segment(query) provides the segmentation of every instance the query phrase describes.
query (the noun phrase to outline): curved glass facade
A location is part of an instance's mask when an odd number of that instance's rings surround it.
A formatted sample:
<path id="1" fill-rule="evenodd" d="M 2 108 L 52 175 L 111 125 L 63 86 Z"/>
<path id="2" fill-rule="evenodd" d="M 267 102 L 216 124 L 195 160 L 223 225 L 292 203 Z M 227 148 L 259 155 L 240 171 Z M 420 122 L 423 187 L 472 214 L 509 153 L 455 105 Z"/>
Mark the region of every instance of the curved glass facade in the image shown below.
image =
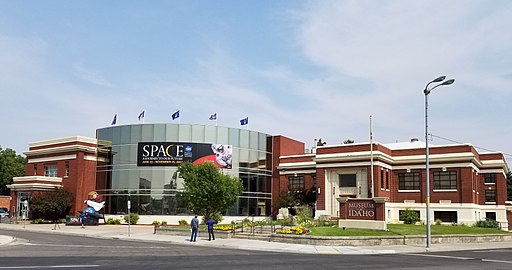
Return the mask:
<path id="1" fill-rule="evenodd" d="M 104 196 L 106 203 L 106 214 L 127 214 L 127 199 L 131 200 L 131 211 L 143 215 L 190 215 L 185 203 L 177 195 L 182 187 L 183 183 L 181 178 L 177 177 L 177 166 L 137 166 L 139 143 L 157 142 L 161 143 L 166 142 L 232 145 L 232 169 L 222 169 L 223 173 L 237 176 L 243 181 L 244 191 L 235 205 L 223 214 L 233 216 L 262 215 L 269 216 L 271 209 L 271 168 L 272 152 L 271 135 L 243 129 L 204 125 L 176 124 L 137 124 L 103 128 L 97 130 L 97 136 L 99 143 L 99 156 L 97 166 L 96 191 Z"/>

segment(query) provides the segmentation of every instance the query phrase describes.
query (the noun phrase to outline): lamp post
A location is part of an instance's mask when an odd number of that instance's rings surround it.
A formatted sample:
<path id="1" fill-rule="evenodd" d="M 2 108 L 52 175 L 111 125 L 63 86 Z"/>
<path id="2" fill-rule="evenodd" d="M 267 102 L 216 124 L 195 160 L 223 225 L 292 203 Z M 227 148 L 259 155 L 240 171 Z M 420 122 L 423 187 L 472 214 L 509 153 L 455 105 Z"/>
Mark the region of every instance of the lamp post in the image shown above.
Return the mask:
<path id="1" fill-rule="evenodd" d="M 444 81 L 447 76 L 441 76 L 429 82 L 426 86 L 424 90 L 425 98 L 425 132 L 426 154 L 426 247 L 429 248 L 431 243 L 430 212 L 430 186 L 429 165 L 429 155 L 428 132 L 428 94 L 434 89 L 440 86 L 453 84 L 455 80 L 451 79 Z M 430 88 L 428 87 L 433 83 L 440 83 Z"/>

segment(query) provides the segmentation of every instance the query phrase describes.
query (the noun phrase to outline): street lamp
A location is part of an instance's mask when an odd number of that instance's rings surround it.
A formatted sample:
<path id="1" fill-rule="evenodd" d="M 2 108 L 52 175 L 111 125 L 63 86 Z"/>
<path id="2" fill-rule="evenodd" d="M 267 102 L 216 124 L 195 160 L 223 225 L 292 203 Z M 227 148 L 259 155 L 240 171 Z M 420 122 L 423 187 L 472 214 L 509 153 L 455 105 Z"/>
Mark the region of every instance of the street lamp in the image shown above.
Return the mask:
<path id="1" fill-rule="evenodd" d="M 441 76 L 429 82 L 426 86 L 424 90 L 425 98 L 425 132 L 426 154 L 426 247 L 429 248 L 431 243 L 430 217 L 430 206 L 429 208 L 430 200 L 430 188 L 429 165 L 429 155 L 428 132 L 428 94 L 434 89 L 440 86 L 449 85 L 453 84 L 455 80 L 451 79 L 444 81 L 447 76 Z M 440 83 L 430 88 L 428 87 L 433 83 Z"/>

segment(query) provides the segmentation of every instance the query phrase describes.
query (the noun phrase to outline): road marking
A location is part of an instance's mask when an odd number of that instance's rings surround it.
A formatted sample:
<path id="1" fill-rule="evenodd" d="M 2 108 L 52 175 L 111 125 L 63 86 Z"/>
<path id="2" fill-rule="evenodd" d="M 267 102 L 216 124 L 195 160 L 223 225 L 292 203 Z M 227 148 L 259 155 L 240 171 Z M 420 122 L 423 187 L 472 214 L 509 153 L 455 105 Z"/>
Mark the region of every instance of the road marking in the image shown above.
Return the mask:
<path id="1" fill-rule="evenodd" d="M 431 257 L 442 258 L 450 259 L 467 260 L 475 260 L 475 258 L 465 257 L 449 256 L 441 255 L 423 254 L 408 254 L 406 255 L 415 256 Z"/>
<path id="2" fill-rule="evenodd" d="M 99 265 L 54 265 L 44 266 L 46 265 L 43 265 L 39 266 L 10 266 L 6 267 L 0 266 L 0 269 L 34 269 L 61 268 L 72 268 L 91 267 L 99 267 Z"/>
<path id="3" fill-rule="evenodd" d="M 440 258 L 452 259 L 465 260 L 478 260 L 484 262 L 490 262 L 501 263 L 512 264 L 512 261 L 495 260 L 491 259 L 483 259 L 466 257 L 448 256 L 441 255 L 421 254 L 408 254 L 406 255 L 413 256 L 433 257 Z"/>
<path id="4" fill-rule="evenodd" d="M 494 262 L 503 263 L 512 264 L 512 261 L 506 261 L 498 260 L 486 259 L 482 259 L 482 261 L 487 262 Z"/>
<path id="5" fill-rule="evenodd" d="M 162 247 L 142 246 L 138 246 L 140 247 L 134 246 L 107 246 L 87 245 L 76 245 L 56 244 L 46 244 L 28 243 L 24 245 L 31 246 L 43 246 L 62 247 L 75 247 L 92 248 L 90 247 L 99 248 L 114 248 L 119 249 L 117 248 L 132 249 L 138 249 L 142 248 L 147 249 L 165 249 L 170 247 Z"/>

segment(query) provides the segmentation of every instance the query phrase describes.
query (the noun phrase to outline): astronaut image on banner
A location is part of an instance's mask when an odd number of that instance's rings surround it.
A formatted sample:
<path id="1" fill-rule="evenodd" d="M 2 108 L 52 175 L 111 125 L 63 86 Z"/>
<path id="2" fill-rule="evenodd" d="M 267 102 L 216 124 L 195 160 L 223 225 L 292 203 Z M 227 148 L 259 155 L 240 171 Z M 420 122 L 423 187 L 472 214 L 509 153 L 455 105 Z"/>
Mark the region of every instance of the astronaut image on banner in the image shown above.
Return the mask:
<path id="1" fill-rule="evenodd" d="M 216 144 L 212 144 L 211 146 L 212 150 L 215 155 L 216 161 L 220 166 L 222 168 L 232 168 L 232 146 L 230 145 Z"/>

